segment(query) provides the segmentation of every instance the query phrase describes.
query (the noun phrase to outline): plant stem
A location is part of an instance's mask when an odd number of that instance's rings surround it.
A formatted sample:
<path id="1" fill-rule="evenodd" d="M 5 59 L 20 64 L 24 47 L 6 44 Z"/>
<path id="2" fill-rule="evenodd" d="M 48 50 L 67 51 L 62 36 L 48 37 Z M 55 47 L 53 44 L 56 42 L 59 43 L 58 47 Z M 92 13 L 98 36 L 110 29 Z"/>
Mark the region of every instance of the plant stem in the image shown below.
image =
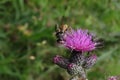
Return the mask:
<path id="1" fill-rule="evenodd" d="M 73 76 L 75 77 L 70 78 L 70 80 L 89 80 L 87 79 L 81 78 L 80 76 L 80 78 L 77 76 Z"/>

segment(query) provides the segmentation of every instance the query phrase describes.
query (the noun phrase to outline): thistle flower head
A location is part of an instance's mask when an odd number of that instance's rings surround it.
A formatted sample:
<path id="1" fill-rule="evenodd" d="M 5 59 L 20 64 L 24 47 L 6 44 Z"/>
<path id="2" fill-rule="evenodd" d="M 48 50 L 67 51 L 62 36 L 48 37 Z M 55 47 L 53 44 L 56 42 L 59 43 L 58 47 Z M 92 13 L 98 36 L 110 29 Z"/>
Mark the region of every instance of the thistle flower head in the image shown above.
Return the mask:
<path id="1" fill-rule="evenodd" d="M 107 79 L 109 80 L 117 80 L 117 77 L 116 76 L 112 76 Z"/>
<path id="2" fill-rule="evenodd" d="M 78 51 L 86 52 L 87 51 L 91 51 L 95 49 L 96 44 L 97 43 L 93 41 L 93 36 L 90 34 L 89 34 L 87 30 L 77 29 L 79 30 L 73 30 L 66 32 L 65 36 L 64 37 L 64 43 L 67 48 Z"/>

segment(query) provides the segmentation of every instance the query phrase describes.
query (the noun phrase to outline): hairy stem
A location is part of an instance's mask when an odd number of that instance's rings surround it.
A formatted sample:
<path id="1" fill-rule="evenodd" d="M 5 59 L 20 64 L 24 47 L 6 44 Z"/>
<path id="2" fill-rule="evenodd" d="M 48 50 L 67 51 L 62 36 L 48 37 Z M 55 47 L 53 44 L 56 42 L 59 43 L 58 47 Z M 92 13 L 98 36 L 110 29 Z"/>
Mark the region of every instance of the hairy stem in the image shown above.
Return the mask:
<path id="1" fill-rule="evenodd" d="M 84 79 L 84 78 L 76 76 L 73 77 L 69 79 L 72 80 L 87 80 L 89 79 Z"/>

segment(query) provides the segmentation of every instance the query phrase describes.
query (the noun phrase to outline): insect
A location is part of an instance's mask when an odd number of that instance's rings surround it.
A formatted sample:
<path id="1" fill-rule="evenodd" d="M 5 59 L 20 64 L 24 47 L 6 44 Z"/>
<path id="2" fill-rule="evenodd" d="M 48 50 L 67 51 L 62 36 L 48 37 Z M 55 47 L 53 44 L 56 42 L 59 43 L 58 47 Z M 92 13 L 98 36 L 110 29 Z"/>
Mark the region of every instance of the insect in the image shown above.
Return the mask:
<path id="1" fill-rule="evenodd" d="M 59 25 L 61 26 L 57 25 L 56 24 L 55 29 L 57 40 L 58 43 L 63 43 L 64 42 L 64 38 L 63 37 L 66 31 L 70 30 L 71 28 L 66 24 L 62 24 L 64 25 Z"/>

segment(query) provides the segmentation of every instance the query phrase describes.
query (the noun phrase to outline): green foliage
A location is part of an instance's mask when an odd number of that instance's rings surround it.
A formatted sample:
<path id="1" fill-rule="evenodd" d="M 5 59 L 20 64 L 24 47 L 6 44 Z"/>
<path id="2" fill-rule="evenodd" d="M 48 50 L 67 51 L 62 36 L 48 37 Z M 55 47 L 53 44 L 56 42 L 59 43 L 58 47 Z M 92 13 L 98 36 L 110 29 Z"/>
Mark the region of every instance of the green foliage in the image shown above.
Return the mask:
<path id="1" fill-rule="evenodd" d="M 58 54 L 66 56 L 70 55 L 66 53 L 64 48 L 63 47 L 59 47 L 56 45 L 54 32 L 54 28 L 55 24 L 66 23 L 73 27 L 74 28 L 83 28 L 88 29 L 95 34 L 104 41 L 104 45 L 103 48 L 96 50 L 95 52 L 99 57 L 98 61 L 94 67 L 93 68 L 93 69 L 88 71 L 88 76 L 90 80 L 106 80 L 107 77 L 113 75 L 119 75 L 120 73 L 119 67 L 120 65 L 120 40 L 120 20 L 119 22 L 120 16 L 120 1 L 118 0 L 63 0 L 59 0 L 61 1 L 55 0 L 0 0 L 0 55 L 0 80 L 67 80 L 69 76 L 68 75 L 65 71 L 61 69 L 57 66 L 53 64 L 52 59 L 54 55 Z"/>

